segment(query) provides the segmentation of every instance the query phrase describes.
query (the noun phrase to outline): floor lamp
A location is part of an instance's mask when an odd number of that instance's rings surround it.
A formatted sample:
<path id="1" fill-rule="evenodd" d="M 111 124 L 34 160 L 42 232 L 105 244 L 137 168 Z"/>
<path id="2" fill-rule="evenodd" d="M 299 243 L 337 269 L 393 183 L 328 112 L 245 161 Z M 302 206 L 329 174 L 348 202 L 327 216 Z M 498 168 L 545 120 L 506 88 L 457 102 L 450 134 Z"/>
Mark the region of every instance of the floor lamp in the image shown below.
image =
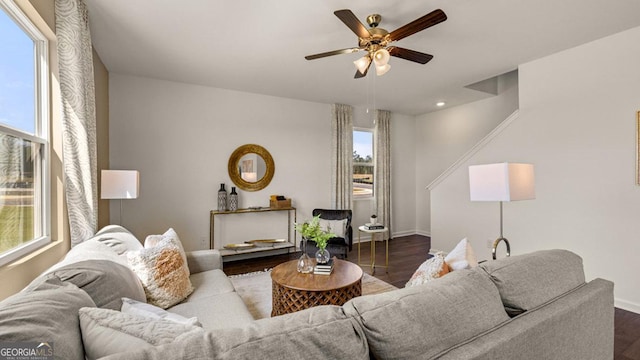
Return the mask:
<path id="1" fill-rule="evenodd" d="M 510 246 L 509 242 L 503 235 L 503 202 L 508 201 L 524 200 L 535 199 L 535 192 L 534 169 L 532 164 L 512 163 L 499 163 L 495 164 L 475 165 L 469 167 L 470 201 L 500 201 L 500 236 L 494 242 L 492 248 L 492 256 L 495 261 L 496 257 L 496 249 L 500 242 L 504 242 L 507 250 L 506 255 L 510 257 Z"/>
<path id="2" fill-rule="evenodd" d="M 119 217 L 120 225 L 122 225 L 122 199 L 137 199 L 139 192 L 139 172 L 135 170 L 101 170 L 101 199 L 115 199 L 120 200 L 120 210 Z"/>

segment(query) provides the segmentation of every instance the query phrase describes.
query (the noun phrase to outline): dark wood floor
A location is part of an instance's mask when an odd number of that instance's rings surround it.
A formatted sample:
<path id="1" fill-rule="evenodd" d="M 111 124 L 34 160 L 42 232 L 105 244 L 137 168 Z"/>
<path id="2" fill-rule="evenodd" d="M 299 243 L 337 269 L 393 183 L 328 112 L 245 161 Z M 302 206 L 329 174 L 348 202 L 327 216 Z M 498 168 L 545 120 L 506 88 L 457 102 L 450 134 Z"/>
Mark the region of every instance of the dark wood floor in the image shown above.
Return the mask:
<path id="1" fill-rule="evenodd" d="M 387 274 L 383 268 L 377 269 L 374 276 L 397 287 L 403 287 L 418 266 L 427 258 L 430 247 L 430 238 L 417 235 L 398 237 L 389 242 L 389 263 L 390 267 Z M 615 337 L 614 360 L 640 360 L 640 315 L 631 312 L 615 308 Z M 283 262 L 299 258 L 299 253 L 292 254 L 280 255 L 261 258 L 228 262 L 224 263 L 224 270 L 227 275 L 238 274 L 272 268 Z M 384 264 L 385 258 L 384 243 L 377 241 L 376 252 L 376 264 Z M 361 250 L 361 256 L 364 263 L 370 258 L 370 243 L 363 243 Z M 357 262 L 357 244 L 348 255 L 348 261 Z M 370 269 L 365 267 L 366 272 L 371 273 Z"/>

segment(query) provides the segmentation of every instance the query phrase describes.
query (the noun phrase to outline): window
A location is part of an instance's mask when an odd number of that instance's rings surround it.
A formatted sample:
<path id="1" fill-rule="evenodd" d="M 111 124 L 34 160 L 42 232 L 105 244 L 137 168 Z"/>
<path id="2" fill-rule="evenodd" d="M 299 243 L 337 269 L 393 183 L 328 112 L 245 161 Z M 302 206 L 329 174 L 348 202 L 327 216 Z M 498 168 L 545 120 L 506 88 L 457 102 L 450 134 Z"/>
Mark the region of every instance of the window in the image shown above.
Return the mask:
<path id="1" fill-rule="evenodd" d="M 373 156 L 373 132 L 370 130 L 359 129 L 353 131 L 353 195 L 354 199 L 363 198 L 369 198 L 373 196 L 374 167 Z"/>
<path id="2" fill-rule="evenodd" d="M 0 266 L 28 253 L 34 249 L 49 241 L 48 198 L 48 141 L 47 44 L 47 40 L 11 0 L 0 0 L 0 74 Z"/>

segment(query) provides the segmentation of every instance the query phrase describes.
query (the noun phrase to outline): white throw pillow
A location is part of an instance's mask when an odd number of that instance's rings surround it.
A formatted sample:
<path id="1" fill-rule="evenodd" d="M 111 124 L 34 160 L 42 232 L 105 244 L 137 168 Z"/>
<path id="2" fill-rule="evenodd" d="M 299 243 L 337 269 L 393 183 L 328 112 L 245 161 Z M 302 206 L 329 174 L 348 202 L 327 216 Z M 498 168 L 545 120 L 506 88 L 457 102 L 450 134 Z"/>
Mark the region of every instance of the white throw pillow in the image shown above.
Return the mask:
<path id="1" fill-rule="evenodd" d="M 165 309 L 180 302 L 193 292 L 193 288 L 189 276 L 187 266 L 183 259 L 177 246 L 169 239 L 164 239 L 155 246 L 151 248 L 146 248 L 136 251 L 131 251 L 127 253 L 129 266 L 139 278 L 143 285 L 148 302 Z"/>
<path id="2" fill-rule="evenodd" d="M 176 342 L 190 336 L 194 336 L 205 330 L 195 326 L 179 324 L 166 320 L 151 320 L 146 317 L 124 313 L 108 309 L 83 307 L 79 311 L 80 326 L 85 353 L 87 359 L 98 359 L 113 354 L 142 349 L 148 347 Z"/>
<path id="3" fill-rule="evenodd" d="M 459 242 L 456 246 L 445 258 L 445 260 L 449 266 L 453 271 L 457 270 L 468 269 L 474 267 L 478 265 L 476 257 L 474 251 L 466 237 Z"/>
<path id="4" fill-rule="evenodd" d="M 145 317 L 156 320 L 161 319 L 167 320 L 181 324 L 202 327 L 202 324 L 198 321 L 197 317 L 187 318 L 177 314 L 169 312 L 154 305 L 123 297 L 122 302 L 121 312 Z"/>
<path id="5" fill-rule="evenodd" d="M 405 285 L 405 287 L 409 287 L 423 284 L 443 276 L 449 272 L 449 268 L 446 262 L 445 262 L 443 253 L 439 252 L 432 257 L 433 258 L 428 259 L 423 263 L 419 266 L 410 279 Z"/>
<path id="6" fill-rule="evenodd" d="M 319 219 L 319 225 L 322 230 L 330 232 L 336 234 L 336 237 L 345 238 L 347 219 L 335 220 L 331 220 Z"/>
<path id="7" fill-rule="evenodd" d="M 185 251 L 180 239 L 177 234 L 173 228 L 169 228 L 164 234 L 160 235 L 151 235 L 147 236 L 144 242 L 144 248 L 151 248 L 156 246 L 163 240 L 168 239 L 172 242 L 178 247 L 182 257 L 184 261 L 187 266 L 187 271 L 189 271 L 187 259 Z"/>

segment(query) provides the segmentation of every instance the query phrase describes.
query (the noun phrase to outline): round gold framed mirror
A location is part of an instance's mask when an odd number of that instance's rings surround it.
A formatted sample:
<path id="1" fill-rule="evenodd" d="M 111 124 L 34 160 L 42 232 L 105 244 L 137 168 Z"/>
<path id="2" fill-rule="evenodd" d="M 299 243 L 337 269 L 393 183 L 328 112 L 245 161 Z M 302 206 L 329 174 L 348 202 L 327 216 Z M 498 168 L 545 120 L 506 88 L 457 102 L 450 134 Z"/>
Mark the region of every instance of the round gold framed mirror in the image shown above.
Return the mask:
<path id="1" fill-rule="evenodd" d="M 239 147 L 231 154 L 228 164 L 228 173 L 233 183 L 239 188 L 246 191 L 258 191 L 268 186 L 272 179 L 275 171 L 275 165 L 272 156 L 264 147 L 254 144 L 246 144 Z"/>

